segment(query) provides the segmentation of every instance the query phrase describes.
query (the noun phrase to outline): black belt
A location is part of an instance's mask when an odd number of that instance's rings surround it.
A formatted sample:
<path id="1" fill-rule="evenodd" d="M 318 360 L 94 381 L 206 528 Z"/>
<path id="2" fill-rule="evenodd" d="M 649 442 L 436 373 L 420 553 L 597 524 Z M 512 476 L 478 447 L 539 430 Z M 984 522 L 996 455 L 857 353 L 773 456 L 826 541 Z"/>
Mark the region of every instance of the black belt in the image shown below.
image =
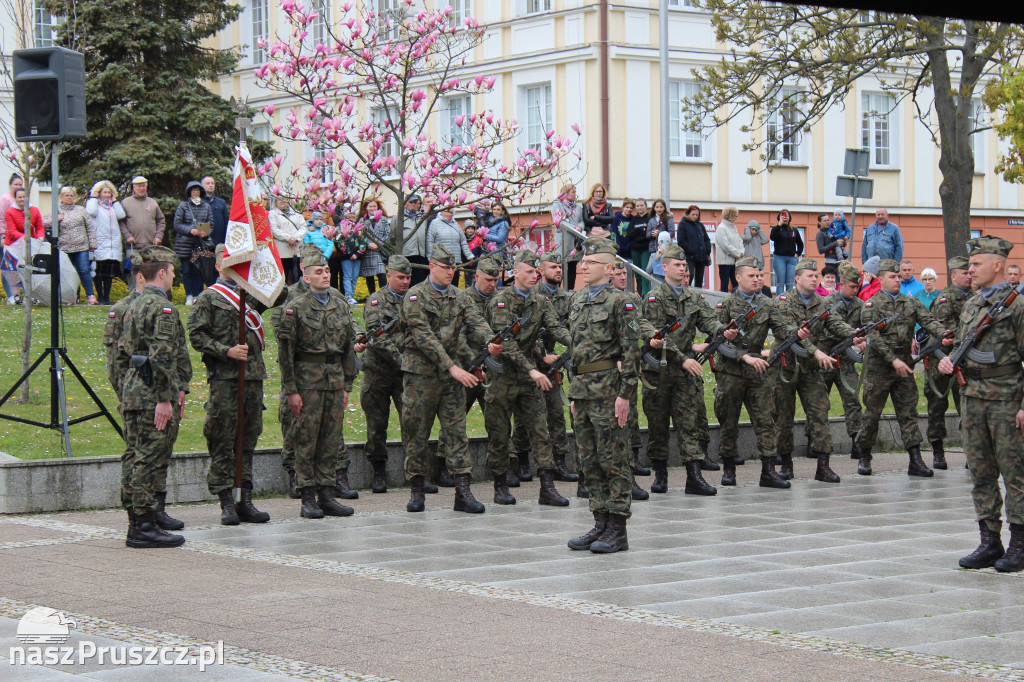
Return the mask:
<path id="1" fill-rule="evenodd" d="M 311 353 L 297 352 L 295 355 L 295 360 L 308 363 L 329 364 L 340 364 L 342 361 L 342 355 L 333 353 Z"/>
<path id="2" fill-rule="evenodd" d="M 965 379 L 972 380 L 977 380 L 1009 375 L 1022 372 L 1022 366 L 1019 364 L 1012 364 L 993 367 L 977 368 L 966 368 L 962 369 L 962 373 Z"/>

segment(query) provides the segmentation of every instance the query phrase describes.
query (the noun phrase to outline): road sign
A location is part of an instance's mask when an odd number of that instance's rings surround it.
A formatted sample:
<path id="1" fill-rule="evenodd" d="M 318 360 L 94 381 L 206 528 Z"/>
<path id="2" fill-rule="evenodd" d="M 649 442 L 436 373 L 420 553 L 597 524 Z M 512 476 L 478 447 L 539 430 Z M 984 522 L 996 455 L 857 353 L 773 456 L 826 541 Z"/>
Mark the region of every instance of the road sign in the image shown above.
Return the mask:
<path id="1" fill-rule="evenodd" d="M 861 199 L 871 199 L 873 196 L 873 180 L 868 178 L 843 175 L 845 176 L 837 176 L 836 191 L 837 196 L 853 197 Z"/>

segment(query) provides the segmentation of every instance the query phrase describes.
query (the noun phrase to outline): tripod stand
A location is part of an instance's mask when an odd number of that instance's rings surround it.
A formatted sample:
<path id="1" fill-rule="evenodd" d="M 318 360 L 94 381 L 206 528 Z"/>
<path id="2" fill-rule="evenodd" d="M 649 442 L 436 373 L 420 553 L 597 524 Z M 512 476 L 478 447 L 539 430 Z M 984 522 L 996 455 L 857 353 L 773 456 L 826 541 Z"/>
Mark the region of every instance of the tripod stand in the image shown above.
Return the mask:
<path id="1" fill-rule="evenodd" d="M 59 330 L 61 315 L 60 278 L 60 254 L 58 248 L 58 162 L 61 146 L 61 142 L 54 142 L 51 157 L 52 229 L 48 240 L 51 246 L 49 257 L 44 259 L 42 254 L 32 259 L 44 262 L 43 271 L 51 277 L 50 324 L 50 345 L 8 391 L 0 399 L 0 410 L 29 377 L 46 359 L 50 359 L 50 422 L 42 422 L 0 413 L 0 418 L 30 425 L 62 431 L 65 456 L 71 458 L 70 426 L 100 417 L 106 417 L 119 435 L 124 437 L 120 426 L 70 358 L 65 347 L 61 347 Z M 71 371 L 99 409 L 93 413 L 70 420 L 67 411 L 64 365 Z M 26 263 L 23 269 L 27 277 L 32 277 L 29 273 L 40 269 Z M 27 234 L 25 238 L 30 239 L 31 235 Z"/>

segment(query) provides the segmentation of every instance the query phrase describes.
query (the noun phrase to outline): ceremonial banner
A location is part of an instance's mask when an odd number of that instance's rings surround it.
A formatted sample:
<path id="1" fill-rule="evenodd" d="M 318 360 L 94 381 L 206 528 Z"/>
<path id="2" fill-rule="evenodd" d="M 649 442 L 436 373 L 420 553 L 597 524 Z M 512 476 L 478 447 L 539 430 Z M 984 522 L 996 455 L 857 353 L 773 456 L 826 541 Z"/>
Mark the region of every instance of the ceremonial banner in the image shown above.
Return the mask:
<path id="1" fill-rule="evenodd" d="M 235 166 L 231 209 L 225 239 L 225 250 L 222 265 L 222 275 L 238 283 L 248 293 L 267 306 L 272 306 L 286 283 L 283 268 L 271 231 L 267 212 L 264 206 L 262 192 L 247 148 L 243 145 L 238 148 Z"/>

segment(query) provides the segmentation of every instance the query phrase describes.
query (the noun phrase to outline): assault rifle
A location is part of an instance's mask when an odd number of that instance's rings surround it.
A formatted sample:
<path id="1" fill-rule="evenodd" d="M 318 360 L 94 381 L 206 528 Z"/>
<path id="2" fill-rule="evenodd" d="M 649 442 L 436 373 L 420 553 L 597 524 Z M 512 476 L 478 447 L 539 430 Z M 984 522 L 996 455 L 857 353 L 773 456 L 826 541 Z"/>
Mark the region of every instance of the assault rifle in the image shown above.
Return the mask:
<path id="1" fill-rule="evenodd" d="M 968 358 L 983 364 L 991 364 L 997 361 L 994 353 L 979 351 L 974 347 L 983 334 L 994 324 L 998 321 L 997 317 L 1015 300 L 1019 293 L 1018 288 L 1011 286 L 1007 294 L 993 306 L 970 332 L 966 336 L 958 349 L 949 355 L 954 367 L 953 373 L 958 383 L 962 388 L 967 383 L 962 371 L 962 368 Z"/>
<path id="2" fill-rule="evenodd" d="M 798 357 L 809 357 L 809 353 L 798 344 L 799 341 L 798 334 L 801 330 L 805 329 L 809 331 L 817 324 L 826 320 L 844 304 L 840 301 L 833 307 L 824 311 L 816 317 L 803 321 L 796 331 L 787 338 L 774 346 L 772 355 L 768 361 L 769 366 L 780 360 L 783 368 L 789 367 L 785 355 L 791 348 Z"/>
<path id="3" fill-rule="evenodd" d="M 764 306 L 753 307 L 746 313 L 733 319 L 721 330 L 715 336 L 702 353 L 697 353 L 696 360 L 700 363 L 709 362 L 712 371 L 717 371 L 713 356 L 715 352 L 720 352 L 727 357 L 735 359 L 738 355 L 735 349 L 725 344 L 727 340 L 724 334 L 729 330 L 736 329 L 742 332 L 750 322 Z"/>
<path id="4" fill-rule="evenodd" d="M 355 341 L 355 345 L 368 345 L 378 338 L 388 333 L 397 323 L 397 317 L 384 321 L 358 334 Z"/>
<path id="5" fill-rule="evenodd" d="M 558 356 L 558 357 L 553 363 L 542 370 L 544 374 L 550 377 L 558 376 L 557 383 L 561 383 L 560 373 L 571 360 L 571 352 L 567 350 Z"/>
<path id="6" fill-rule="evenodd" d="M 853 362 L 863 362 L 863 355 L 854 348 L 854 339 L 860 337 L 864 337 L 871 331 L 883 329 L 899 317 L 898 313 L 888 317 L 877 321 L 867 326 L 858 328 L 853 334 L 847 337 L 831 348 L 828 354 L 835 362 L 837 368 L 841 367 L 841 356 L 845 354 Z"/>
<path id="7" fill-rule="evenodd" d="M 947 330 L 944 334 L 921 348 L 917 355 L 913 355 L 907 364 L 912 370 L 918 362 L 923 360 L 926 369 L 930 369 L 930 361 L 931 356 L 939 353 L 945 339 L 954 338 L 955 334 L 953 330 Z"/>
<path id="8" fill-rule="evenodd" d="M 490 369 L 500 374 L 504 371 L 502 364 L 494 360 L 491 356 L 488 349 L 490 344 L 502 344 L 509 338 L 520 331 L 522 327 L 532 315 L 532 311 L 524 317 L 515 319 L 494 335 L 481 349 L 466 369 L 468 372 L 477 374 L 478 378 L 483 380 L 481 368 L 485 365 Z"/>
<path id="9" fill-rule="evenodd" d="M 683 316 L 671 321 L 656 331 L 651 340 L 665 340 L 669 334 L 683 326 L 693 313 L 692 311 Z M 642 357 L 645 363 L 653 369 L 662 370 L 667 362 L 664 363 L 658 359 L 650 345 L 650 342 L 646 342 L 641 351 Z"/>

